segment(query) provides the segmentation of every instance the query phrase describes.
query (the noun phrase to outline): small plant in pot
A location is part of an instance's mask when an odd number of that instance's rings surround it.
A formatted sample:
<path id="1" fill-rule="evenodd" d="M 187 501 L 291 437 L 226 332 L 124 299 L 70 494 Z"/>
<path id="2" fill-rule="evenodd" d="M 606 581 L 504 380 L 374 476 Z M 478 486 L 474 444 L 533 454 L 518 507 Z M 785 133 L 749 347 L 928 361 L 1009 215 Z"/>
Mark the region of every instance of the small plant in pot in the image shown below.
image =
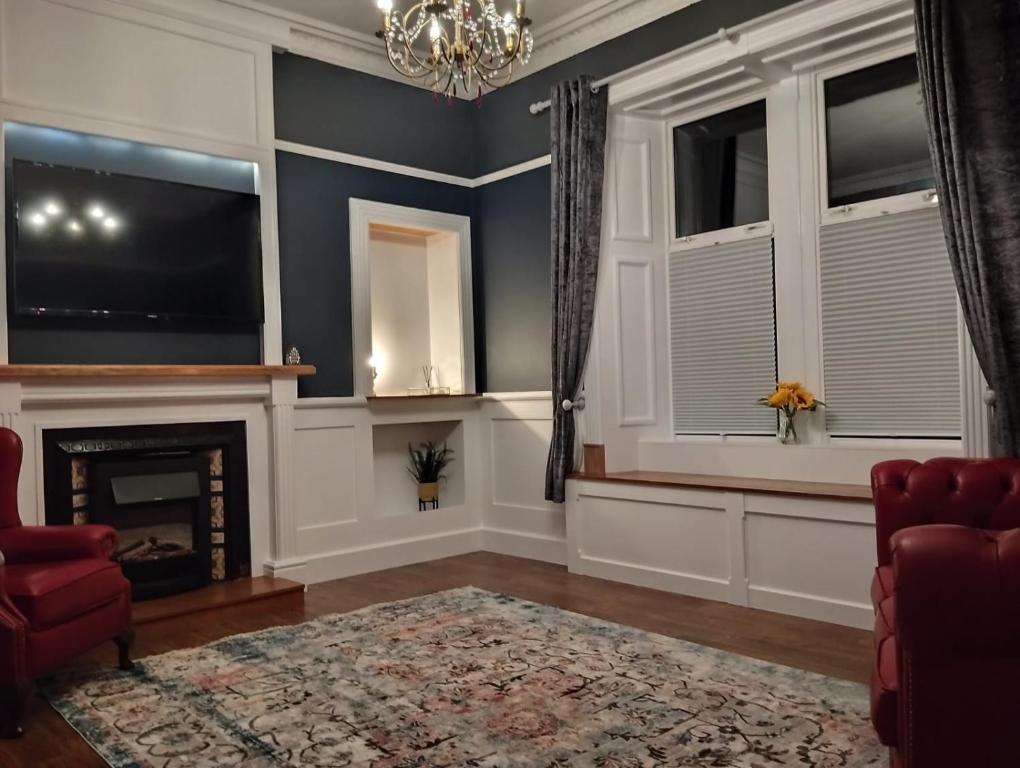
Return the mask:
<path id="1" fill-rule="evenodd" d="M 445 443 L 440 448 L 433 441 L 425 441 L 415 448 L 409 443 L 408 448 L 410 460 L 409 473 L 418 485 L 419 509 L 424 510 L 429 502 L 434 510 L 439 507 L 439 486 L 440 482 L 447 479 L 444 471 L 448 465 L 454 461 L 453 452 Z"/>

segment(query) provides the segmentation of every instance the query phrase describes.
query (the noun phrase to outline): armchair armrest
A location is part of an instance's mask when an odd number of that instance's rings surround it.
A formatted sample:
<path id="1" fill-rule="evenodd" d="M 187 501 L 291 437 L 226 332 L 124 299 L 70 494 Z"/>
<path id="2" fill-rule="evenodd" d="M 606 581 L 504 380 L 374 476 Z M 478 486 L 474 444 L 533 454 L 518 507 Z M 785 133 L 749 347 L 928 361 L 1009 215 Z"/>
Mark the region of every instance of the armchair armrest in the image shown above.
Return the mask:
<path id="1" fill-rule="evenodd" d="M 896 616 L 898 641 L 903 652 L 930 657 L 1017 657 L 1020 646 L 1020 529 L 993 531 L 950 525 L 929 525 L 904 529 L 893 536 L 891 541 L 896 583 Z"/>
<path id="2" fill-rule="evenodd" d="M 0 686 L 12 685 L 23 682 L 27 678 L 25 648 L 26 644 L 27 622 L 10 600 L 6 591 L 6 578 L 4 556 L 0 550 Z"/>
<path id="3" fill-rule="evenodd" d="M 44 526 L 11 528 L 0 531 L 0 549 L 9 564 L 92 558 L 109 559 L 120 545 L 116 531 L 108 526 L 94 525 L 76 526 Z"/>

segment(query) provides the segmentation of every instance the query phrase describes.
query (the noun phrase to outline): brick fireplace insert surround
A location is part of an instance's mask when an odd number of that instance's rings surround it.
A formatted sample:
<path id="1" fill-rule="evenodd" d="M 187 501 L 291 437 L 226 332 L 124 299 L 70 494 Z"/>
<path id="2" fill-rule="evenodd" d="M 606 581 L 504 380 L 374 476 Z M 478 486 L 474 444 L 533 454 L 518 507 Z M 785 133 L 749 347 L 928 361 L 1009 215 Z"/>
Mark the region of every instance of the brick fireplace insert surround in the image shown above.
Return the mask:
<path id="1" fill-rule="evenodd" d="M 117 557 L 132 584 L 134 600 L 145 600 L 191 590 L 208 584 L 251 576 L 251 563 L 245 422 L 205 422 L 199 423 L 120 426 L 43 430 L 45 520 L 48 525 L 99 523 L 117 528 L 121 541 Z"/>

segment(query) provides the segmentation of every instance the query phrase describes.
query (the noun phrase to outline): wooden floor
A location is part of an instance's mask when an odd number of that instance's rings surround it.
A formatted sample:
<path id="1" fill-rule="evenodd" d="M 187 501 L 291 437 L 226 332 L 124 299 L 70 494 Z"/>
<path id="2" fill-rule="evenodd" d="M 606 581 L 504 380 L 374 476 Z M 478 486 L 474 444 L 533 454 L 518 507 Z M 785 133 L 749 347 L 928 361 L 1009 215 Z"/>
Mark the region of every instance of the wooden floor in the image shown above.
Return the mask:
<path id="1" fill-rule="evenodd" d="M 811 621 L 568 574 L 563 567 L 486 553 L 478 553 L 329 582 L 311 587 L 305 595 L 293 594 L 192 616 L 151 623 L 138 628 L 136 658 L 180 648 L 197 646 L 229 635 L 279 625 L 300 623 L 318 616 L 462 586 L 472 585 L 745 655 L 860 682 L 868 679 L 871 633 Z M 32 699 L 25 737 L 15 741 L 0 742 L 0 767 L 11 768 L 102 768 L 106 765 L 38 695 Z M 91 661 L 114 663 L 113 645 L 97 652 Z"/>

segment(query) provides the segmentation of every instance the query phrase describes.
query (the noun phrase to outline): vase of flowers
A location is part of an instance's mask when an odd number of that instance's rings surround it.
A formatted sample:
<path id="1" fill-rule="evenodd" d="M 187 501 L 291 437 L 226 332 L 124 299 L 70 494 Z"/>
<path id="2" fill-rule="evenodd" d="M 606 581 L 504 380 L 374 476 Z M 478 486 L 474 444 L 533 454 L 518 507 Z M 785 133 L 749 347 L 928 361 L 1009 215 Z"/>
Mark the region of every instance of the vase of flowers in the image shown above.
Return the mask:
<path id="1" fill-rule="evenodd" d="M 816 399 L 811 391 L 802 386 L 800 382 L 778 382 L 774 391 L 767 396 L 760 399 L 757 403 L 776 409 L 778 414 L 777 438 L 781 444 L 796 444 L 798 440 L 795 421 L 797 414 L 803 411 L 813 412 L 820 406 L 824 407 L 824 403 Z"/>

